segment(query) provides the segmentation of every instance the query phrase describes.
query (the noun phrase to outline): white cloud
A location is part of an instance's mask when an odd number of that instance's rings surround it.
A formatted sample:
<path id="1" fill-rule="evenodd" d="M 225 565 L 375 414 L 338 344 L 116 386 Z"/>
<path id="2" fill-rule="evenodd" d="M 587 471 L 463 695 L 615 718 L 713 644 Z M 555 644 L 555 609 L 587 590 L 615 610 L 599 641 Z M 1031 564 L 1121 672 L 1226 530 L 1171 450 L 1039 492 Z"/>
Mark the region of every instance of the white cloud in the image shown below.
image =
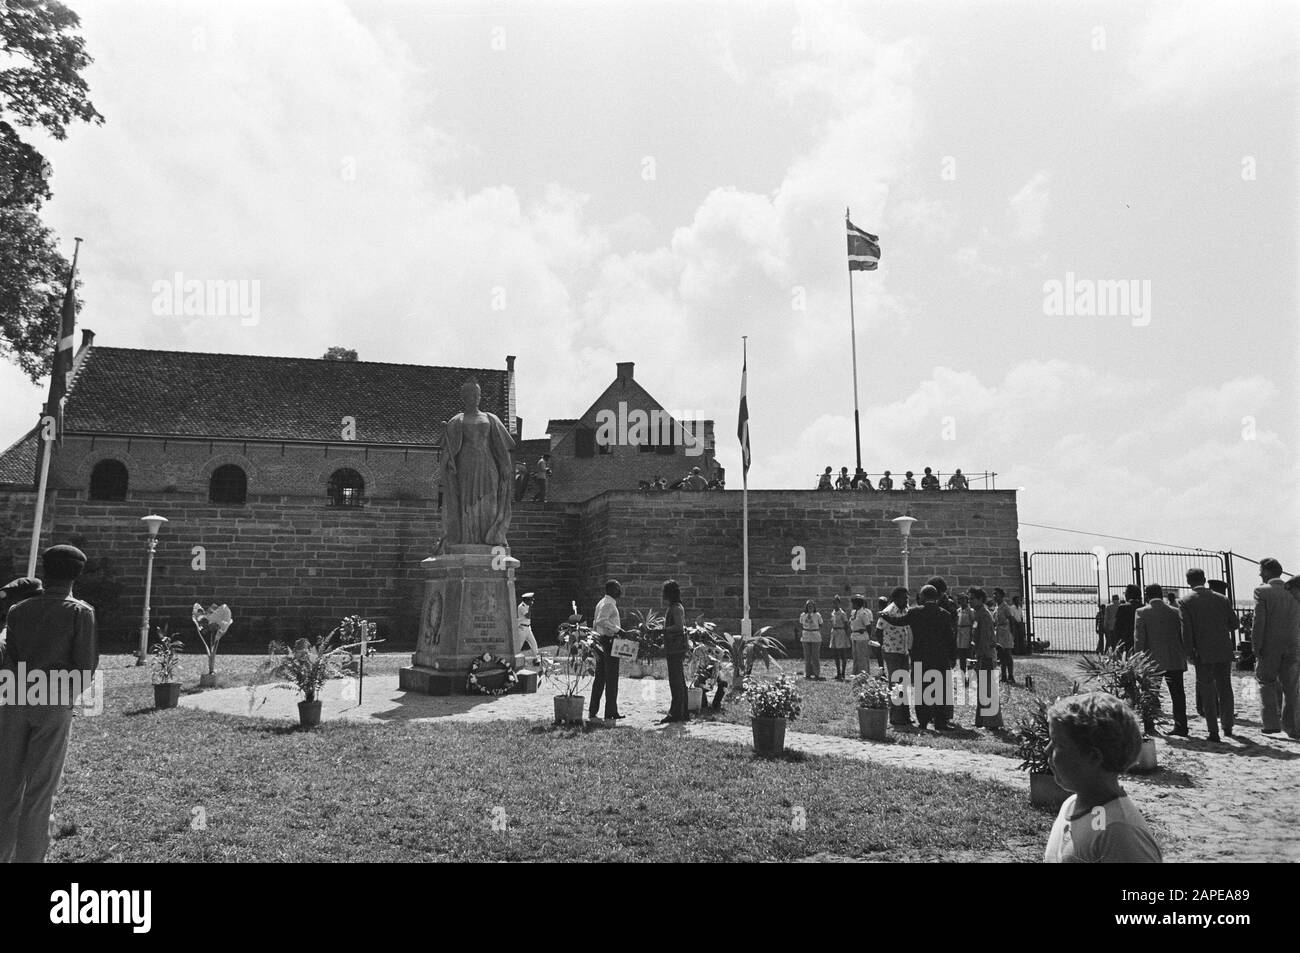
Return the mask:
<path id="1" fill-rule="evenodd" d="M 1040 238 L 1044 230 L 1046 217 L 1050 204 L 1049 176 L 1045 171 L 1038 171 L 1010 200 L 1010 210 L 1013 222 L 1013 233 L 1019 240 L 1028 241 Z"/>
<path id="2" fill-rule="evenodd" d="M 1141 29 L 1127 65 L 1137 84 L 1129 93 L 1130 104 L 1161 104 L 1173 102 L 1186 106 L 1214 97 L 1236 94 L 1247 87 L 1254 94 L 1262 88 L 1294 84 L 1297 46 L 1297 11 L 1293 3 L 1224 4 L 1207 0 L 1159 3 Z"/>

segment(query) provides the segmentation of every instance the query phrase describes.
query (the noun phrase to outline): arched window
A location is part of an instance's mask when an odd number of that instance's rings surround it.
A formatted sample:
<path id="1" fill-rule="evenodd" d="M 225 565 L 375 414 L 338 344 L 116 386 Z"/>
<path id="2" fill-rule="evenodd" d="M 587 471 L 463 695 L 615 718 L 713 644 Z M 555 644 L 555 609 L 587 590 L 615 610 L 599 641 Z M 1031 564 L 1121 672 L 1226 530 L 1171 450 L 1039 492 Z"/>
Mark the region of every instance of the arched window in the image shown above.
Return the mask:
<path id="1" fill-rule="evenodd" d="M 327 487 L 330 505 L 334 506 L 353 507 L 362 505 L 364 501 L 364 481 L 362 477 L 357 471 L 347 468 L 343 468 L 334 472 L 330 477 Z"/>
<path id="2" fill-rule="evenodd" d="M 96 464 L 92 470 L 89 488 L 89 496 L 90 500 L 113 501 L 121 501 L 126 499 L 128 483 L 128 472 L 124 464 L 117 460 L 105 459 Z"/>
<path id="3" fill-rule="evenodd" d="M 211 503 L 241 505 L 246 502 L 247 486 L 247 477 L 242 468 L 232 463 L 216 467 L 210 479 L 209 498 Z"/>

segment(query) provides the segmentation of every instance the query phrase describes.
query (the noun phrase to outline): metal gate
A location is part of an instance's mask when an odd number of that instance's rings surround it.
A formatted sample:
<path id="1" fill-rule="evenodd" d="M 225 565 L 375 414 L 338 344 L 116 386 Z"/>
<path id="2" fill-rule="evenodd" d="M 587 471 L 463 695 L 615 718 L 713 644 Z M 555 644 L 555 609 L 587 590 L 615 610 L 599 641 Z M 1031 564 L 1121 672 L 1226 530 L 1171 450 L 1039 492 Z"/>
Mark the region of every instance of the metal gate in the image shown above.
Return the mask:
<path id="1" fill-rule="evenodd" d="M 1146 584 L 1159 583 L 1164 592 L 1180 596 L 1188 591 L 1185 572 L 1192 567 L 1204 569 L 1207 579 L 1222 579 L 1228 583 L 1229 599 L 1233 598 L 1232 566 L 1226 554 L 1209 551 L 1185 552 L 1105 553 L 1106 582 L 1103 587 L 1100 577 L 1100 556 L 1104 551 L 1099 549 L 1091 552 L 1037 552 L 1024 554 L 1027 629 L 1032 637 L 1048 640 L 1051 651 L 1094 652 L 1097 646 L 1096 617 L 1099 607 L 1116 594 L 1123 602 L 1128 585 L 1136 585 L 1141 593 Z"/>
<path id="2" fill-rule="evenodd" d="M 1092 652 L 1097 647 L 1096 618 L 1101 602 L 1100 562 L 1096 553 L 1087 551 L 1071 552 L 1036 552 L 1024 554 L 1026 606 L 1026 625 L 1032 637 L 1048 641 L 1050 651 Z"/>
<path id="3" fill-rule="evenodd" d="M 1174 592 L 1178 597 L 1191 590 L 1186 581 L 1186 570 L 1196 567 L 1204 570 L 1207 580 L 1220 579 L 1227 581 L 1224 556 L 1219 553 L 1203 552 L 1146 552 L 1139 555 L 1139 584 L 1144 587 L 1153 583 L 1161 585 L 1164 593 Z"/>

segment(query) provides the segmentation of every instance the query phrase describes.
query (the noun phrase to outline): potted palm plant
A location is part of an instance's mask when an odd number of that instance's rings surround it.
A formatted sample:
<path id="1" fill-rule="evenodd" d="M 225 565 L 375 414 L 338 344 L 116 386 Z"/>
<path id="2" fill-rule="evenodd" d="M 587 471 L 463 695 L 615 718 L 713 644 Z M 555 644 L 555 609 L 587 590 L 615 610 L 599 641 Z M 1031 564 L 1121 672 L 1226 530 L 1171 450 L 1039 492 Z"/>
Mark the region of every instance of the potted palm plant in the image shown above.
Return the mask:
<path id="1" fill-rule="evenodd" d="M 215 658 L 220 641 L 234 620 L 227 604 L 215 604 L 206 608 L 195 602 L 192 611 L 192 618 L 205 649 L 208 660 L 208 672 L 200 676 L 200 688 L 216 688 Z"/>
<path id="2" fill-rule="evenodd" d="M 156 710 L 175 708 L 178 703 L 181 684 L 178 677 L 182 662 L 180 656 L 183 651 L 183 643 L 177 638 L 170 637 L 167 625 L 157 629 L 157 640 L 151 648 L 152 678 Z"/>
<path id="3" fill-rule="evenodd" d="M 1051 767 L 1049 750 L 1050 734 L 1046 703 L 1038 697 L 1035 707 L 1021 717 L 1018 723 L 1015 740 L 1018 753 L 1022 760 L 1018 770 L 1029 772 L 1031 805 L 1058 810 L 1070 793 L 1060 786 Z"/>
<path id="4" fill-rule="evenodd" d="M 784 751 L 785 736 L 787 723 L 797 718 L 801 710 L 801 697 L 792 677 L 783 675 L 774 681 L 748 678 L 744 682 L 744 697 L 750 706 L 755 753 L 765 756 L 777 756 Z"/>
<path id="5" fill-rule="evenodd" d="M 630 610 L 627 615 L 632 623 L 631 631 L 636 631 L 635 637 L 638 643 L 637 657 L 629 666 L 629 678 L 643 678 L 652 677 L 654 659 L 662 647 L 661 642 L 657 641 L 654 633 L 661 632 L 664 624 L 664 612 L 652 609 L 643 615 L 635 610 Z"/>
<path id="6" fill-rule="evenodd" d="M 851 684 L 859 719 L 860 735 L 863 739 L 882 741 L 886 740 L 890 701 L 891 686 L 887 679 L 879 674 L 871 675 L 865 671 L 853 677 Z"/>
<path id="7" fill-rule="evenodd" d="M 1162 670 L 1146 652 L 1128 652 L 1122 648 L 1116 648 L 1099 655 L 1086 655 L 1079 661 L 1079 668 L 1087 683 L 1095 684 L 1099 690 L 1115 695 L 1128 704 L 1144 725 L 1159 723 L 1164 720 L 1161 702 Z M 1153 737 L 1144 736 L 1136 770 L 1145 772 L 1154 771 L 1158 766 L 1156 747 Z"/>
<path id="8" fill-rule="evenodd" d="M 583 690 L 594 674 L 594 656 L 595 631 L 582 623 L 582 619 L 576 613 L 560 626 L 556 655 L 552 656 L 540 655 L 541 675 L 544 680 L 555 684 L 559 691 L 554 697 L 555 724 L 582 724 L 585 698 Z"/>
<path id="9" fill-rule="evenodd" d="M 766 634 L 774 627 L 766 626 L 757 632 L 748 636 L 714 632 L 713 637 L 716 643 L 729 653 L 733 674 L 733 690 L 739 693 L 743 691 L 743 680 L 752 674 L 756 662 L 762 662 L 768 672 L 774 664 L 779 665 L 775 660 L 785 656 L 785 648 L 779 640 Z"/>
<path id="10" fill-rule="evenodd" d="M 353 644 L 342 635 L 338 627 L 327 635 L 313 640 L 301 637 L 290 647 L 280 642 L 272 642 L 269 651 L 273 658 L 272 676 L 292 682 L 304 698 L 297 704 L 302 727 L 312 727 L 320 724 L 322 704 L 318 696 L 325 681 L 342 676 L 353 669 L 354 659 L 349 653 Z"/>

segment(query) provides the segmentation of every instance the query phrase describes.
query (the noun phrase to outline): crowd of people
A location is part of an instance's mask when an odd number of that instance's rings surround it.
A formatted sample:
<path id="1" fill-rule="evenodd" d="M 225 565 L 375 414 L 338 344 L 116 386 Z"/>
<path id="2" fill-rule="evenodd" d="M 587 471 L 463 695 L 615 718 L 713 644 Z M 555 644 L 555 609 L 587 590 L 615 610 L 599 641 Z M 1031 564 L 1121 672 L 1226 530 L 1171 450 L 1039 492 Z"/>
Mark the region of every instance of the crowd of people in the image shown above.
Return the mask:
<path id="1" fill-rule="evenodd" d="M 874 487 L 868 473 L 859 468 L 851 477 L 847 467 L 841 467 L 837 476 L 831 467 L 827 466 L 818 478 L 816 489 L 820 491 L 859 491 L 863 492 L 896 490 L 913 491 L 918 490 L 918 482 L 913 471 L 907 471 L 897 487 L 891 470 L 885 470 Z M 919 483 L 919 490 L 938 492 L 942 489 L 960 491 L 969 490 L 969 481 L 960 468 L 956 469 L 944 485 L 930 467 L 925 467 Z"/>
<path id="2" fill-rule="evenodd" d="M 1228 599 L 1226 581 L 1208 580 L 1203 569 L 1193 567 L 1185 573 L 1189 591 L 1171 599 L 1160 584 L 1127 585 L 1123 602 L 1117 594 L 1097 611 L 1097 651 L 1146 652 L 1158 665 L 1169 693 L 1173 726 L 1170 735 L 1189 736 L 1190 728 L 1183 680 L 1189 664 L 1195 667 L 1196 714 L 1205 721 L 1208 740 L 1215 743 L 1234 736 L 1235 706 L 1231 669 L 1238 647 L 1233 633 L 1241 632 L 1240 655 L 1244 662 L 1253 659 L 1260 696 L 1264 734 L 1282 733 L 1300 740 L 1300 577 L 1284 581 L 1280 561 L 1270 558 L 1258 563 L 1262 585 L 1254 591 L 1254 608 L 1239 619 Z M 1144 724 L 1148 734 L 1155 734 L 1153 719 Z"/>
<path id="3" fill-rule="evenodd" d="M 721 476 L 705 477 L 700 467 L 696 466 L 678 480 L 671 483 L 660 474 L 656 474 L 653 480 L 640 480 L 638 488 L 644 492 L 663 492 L 680 490 L 687 491 L 720 491 L 725 489 L 725 482 Z"/>

